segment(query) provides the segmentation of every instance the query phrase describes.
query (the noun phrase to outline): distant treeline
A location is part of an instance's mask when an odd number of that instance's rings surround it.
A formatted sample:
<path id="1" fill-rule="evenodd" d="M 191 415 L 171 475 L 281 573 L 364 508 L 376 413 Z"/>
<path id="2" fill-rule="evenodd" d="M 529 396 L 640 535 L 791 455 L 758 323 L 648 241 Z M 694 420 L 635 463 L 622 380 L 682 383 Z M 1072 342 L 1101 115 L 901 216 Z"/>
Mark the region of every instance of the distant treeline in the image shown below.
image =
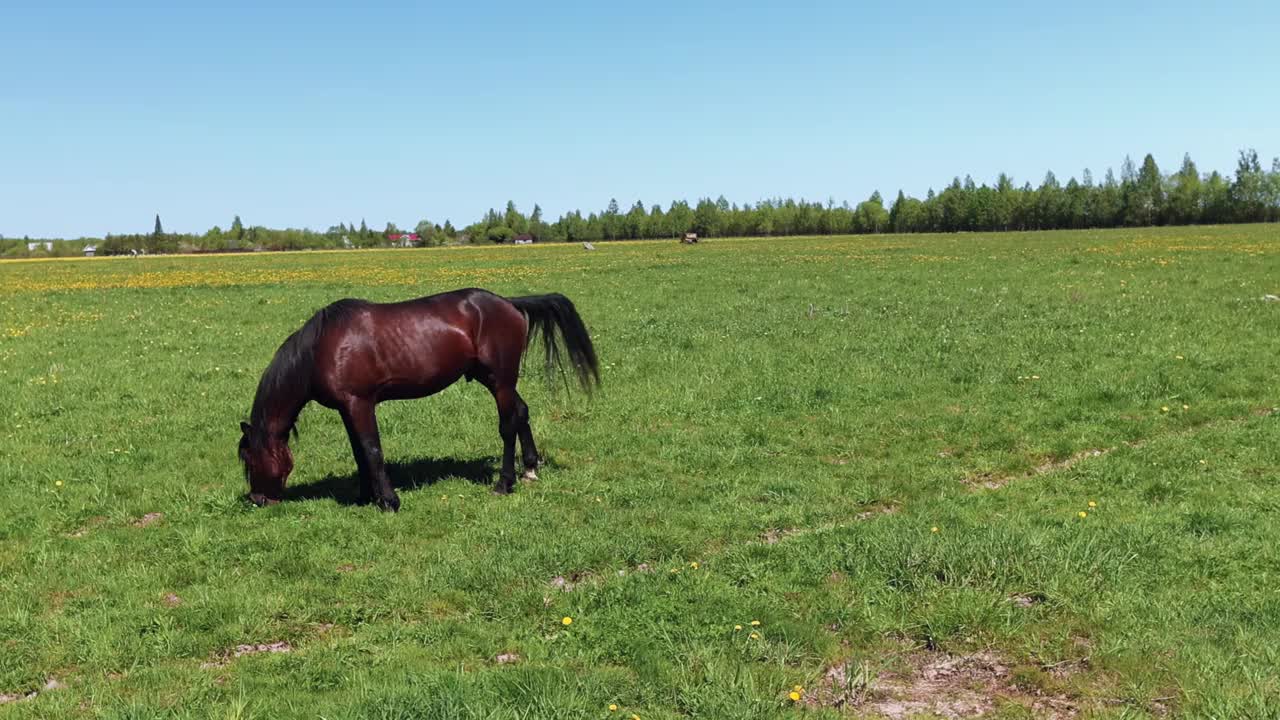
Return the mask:
<path id="1" fill-rule="evenodd" d="M 47 241 L 0 239 L 0 257 L 81 254 L 86 246 L 93 246 L 97 254 L 231 252 L 257 250 L 287 250 L 512 242 L 517 239 L 544 242 L 576 242 L 678 237 L 691 231 L 703 237 L 1034 230 L 1260 222 L 1280 221 L 1280 158 L 1274 159 L 1269 172 L 1264 170 L 1255 150 L 1243 150 L 1231 178 L 1216 171 L 1203 175 L 1188 155 L 1176 173 L 1163 174 L 1149 153 L 1138 167 L 1126 156 L 1118 180 L 1109 168 L 1101 182 L 1096 182 L 1089 170 L 1063 184 L 1050 171 L 1037 188 L 1026 182 L 1020 187 L 1003 172 L 993 185 L 977 185 L 971 177 L 956 178 L 938 194 L 930 189 L 923 200 L 900 193 L 887 207 L 879 191 L 856 206 L 788 199 L 765 200 L 755 204 L 733 205 L 724 198 L 674 202 L 666 209 L 637 202 L 624 211 L 614 199 L 601 213 L 568 212 L 553 222 L 545 222 L 539 205 L 527 216 L 509 201 L 503 213 L 492 209 L 480 220 L 460 230 L 447 221 L 441 225 L 424 219 L 408 232 L 389 222 L 381 232 L 343 222 L 322 231 L 244 226 L 237 215 L 227 231 L 215 226 L 202 235 L 165 233 L 158 216 L 152 233 Z"/>

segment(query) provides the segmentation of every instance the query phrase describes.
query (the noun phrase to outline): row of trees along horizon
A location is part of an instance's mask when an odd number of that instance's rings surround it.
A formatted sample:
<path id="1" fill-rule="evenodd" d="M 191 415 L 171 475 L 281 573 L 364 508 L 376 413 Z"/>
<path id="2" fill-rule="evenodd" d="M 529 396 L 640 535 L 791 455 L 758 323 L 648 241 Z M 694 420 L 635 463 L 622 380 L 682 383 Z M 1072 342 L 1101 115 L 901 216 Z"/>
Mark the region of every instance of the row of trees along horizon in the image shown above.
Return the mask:
<path id="1" fill-rule="evenodd" d="M 1126 156 L 1118 180 L 1110 168 L 1099 183 L 1087 169 L 1064 184 L 1050 171 L 1037 188 L 1028 182 L 1019 187 L 1003 172 L 993 185 L 977 185 L 971 177 L 956 178 L 939 193 L 930 189 L 923 200 L 899 193 L 887 208 L 879 191 L 857 205 L 774 199 L 739 206 L 724 199 L 674 202 L 666 209 L 637 202 L 625 210 L 613 199 L 601 213 L 568 212 L 552 223 L 545 221 L 537 204 L 527 217 L 510 201 L 503 212 L 490 209 L 482 219 L 459 230 L 447 219 L 442 225 L 423 219 L 413 229 L 420 246 L 475 243 L 504 243 L 525 235 L 539 242 L 577 242 L 679 237 L 690 231 L 704 237 L 1038 230 L 1261 222 L 1280 222 L 1280 158 L 1273 159 L 1269 173 L 1263 170 L 1255 150 L 1242 150 L 1233 178 L 1215 171 L 1202 175 L 1188 154 L 1177 172 L 1163 175 L 1150 153 L 1138 167 Z M 215 226 L 202 235 L 165 233 L 158 215 L 149 234 L 109 234 L 100 239 L 55 240 L 53 249 L 28 249 L 29 240 L 0 239 L 0 256 L 78 255 L 87 244 L 96 245 L 98 254 L 219 252 L 381 247 L 398 244 L 389 237 L 406 233 L 391 222 L 381 231 L 342 222 L 323 231 L 245 226 L 237 215 L 227 230 Z"/>

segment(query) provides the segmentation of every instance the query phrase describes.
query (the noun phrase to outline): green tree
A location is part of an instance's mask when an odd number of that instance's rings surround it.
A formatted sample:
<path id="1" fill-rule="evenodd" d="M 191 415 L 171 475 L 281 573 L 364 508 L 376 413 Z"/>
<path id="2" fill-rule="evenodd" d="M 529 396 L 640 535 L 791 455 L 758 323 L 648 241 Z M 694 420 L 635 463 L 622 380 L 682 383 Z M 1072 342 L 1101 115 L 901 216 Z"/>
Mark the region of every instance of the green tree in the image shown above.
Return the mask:
<path id="1" fill-rule="evenodd" d="M 1043 182 L 1036 194 L 1033 227 L 1037 229 L 1049 229 L 1061 226 L 1061 209 L 1064 203 L 1063 191 L 1053 171 L 1048 171 Z"/>
<path id="2" fill-rule="evenodd" d="M 994 229 L 1006 231 L 1012 229 L 1014 212 L 1018 202 L 1017 191 L 1010 176 L 1002 172 L 997 179 L 992 210 L 992 225 Z"/>
<path id="3" fill-rule="evenodd" d="M 1231 222 L 1235 213 L 1232 204 L 1231 185 L 1216 169 L 1204 181 L 1201 189 L 1202 203 L 1202 221 L 1208 223 L 1222 223 Z"/>
<path id="4" fill-rule="evenodd" d="M 1202 185 L 1198 169 L 1189 154 L 1185 154 L 1181 168 L 1174 176 L 1168 199 L 1169 217 L 1174 224 L 1195 224 L 1201 221 Z"/>
<path id="5" fill-rule="evenodd" d="M 692 223 L 692 229 L 702 237 L 713 237 L 718 234 L 720 226 L 720 213 L 715 203 L 708 198 L 704 198 L 699 201 L 693 214 Z"/>
<path id="6" fill-rule="evenodd" d="M 515 234 L 511 228 L 505 225 L 494 225 L 486 229 L 486 236 L 489 241 L 496 243 L 505 243 L 511 240 Z"/>
<path id="7" fill-rule="evenodd" d="M 1280 221 L 1280 157 L 1274 157 L 1268 179 L 1268 204 L 1269 210 L 1268 221 Z"/>
<path id="8" fill-rule="evenodd" d="M 631 208 L 627 214 L 623 223 L 625 236 L 630 239 L 637 239 L 646 237 L 648 216 L 642 201 L 637 201 Z"/>
<path id="9" fill-rule="evenodd" d="M 1258 222 L 1264 220 L 1267 214 L 1267 182 L 1255 150 L 1250 149 L 1240 151 L 1235 181 L 1231 184 L 1230 201 L 1234 207 L 1236 220 L 1242 222 Z"/>
<path id="10" fill-rule="evenodd" d="M 535 240 L 541 241 L 546 233 L 546 226 L 543 220 L 543 212 L 540 206 L 535 203 L 534 208 L 529 218 L 527 231 L 532 235 Z"/>
<path id="11" fill-rule="evenodd" d="M 1163 214 L 1165 202 L 1162 177 L 1154 159 L 1151 154 L 1147 154 L 1139 171 L 1137 181 L 1137 194 L 1140 204 L 1140 215 L 1143 225 L 1152 225 L 1158 223 Z"/>
<path id="12" fill-rule="evenodd" d="M 620 212 L 620 208 L 616 198 L 611 198 L 604 214 L 597 221 L 601 227 L 603 239 L 612 240 L 618 238 L 621 231 Z"/>
<path id="13" fill-rule="evenodd" d="M 519 212 L 514 202 L 509 200 L 506 206 L 502 220 L 502 224 L 511 229 L 514 234 L 523 234 L 527 232 L 528 222 L 526 218 Z"/>
<path id="14" fill-rule="evenodd" d="M 882 197 L 878 191 L 874 191 L 869 199 L 859 204 L 855 212 L 857 224 L 863 232 L 876 233 L 884 232 L 889 223 L 889 214 L 884 207 Z"/>

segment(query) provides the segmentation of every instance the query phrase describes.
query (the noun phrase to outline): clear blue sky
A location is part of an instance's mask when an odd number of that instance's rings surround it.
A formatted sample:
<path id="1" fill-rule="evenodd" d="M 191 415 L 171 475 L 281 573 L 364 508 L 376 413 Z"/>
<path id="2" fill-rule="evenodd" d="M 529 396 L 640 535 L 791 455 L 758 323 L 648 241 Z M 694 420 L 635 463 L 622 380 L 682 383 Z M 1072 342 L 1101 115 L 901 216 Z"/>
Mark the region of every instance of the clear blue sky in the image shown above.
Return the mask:
<path id="1" fill-rule="evenodd" d="M 601 210 L 612 196 L 626 205 L 723 194 L 736 203 L 778 196 L 860 201 L 878 188 L 888 201 L 900 188 L 919 196 L 967 173 L 990 183 L 1001 170 L 1038 185 L 1049 168 L 1063 181 L 1089 166 L 1098 179 L 1129 155 L 1152 152 L 1166 173 L 1189 151 L 1203 170 L 1234 171 L 1237 150 L 1256 146 L 1266 165 L 1280 150 L 1280 4 L 1273 0 L 1177 3 L 1081 0 L 1073 3 L 995 2 L 579 3 L 543 7 L 525 2 L 295 4 L 71 3 L 49 0 L 0 10 L 0 232 L 7 236 L 73 236 L 149 231 L 157 211 L 169 231 L 200 232 L 240 214 L 246 224 L 322 228 L 340 221 L 411 226 L 423 217 L 462 225 L 512 198 L 527 213 L 537 201 L 551 218 L 568 209 Z"/>

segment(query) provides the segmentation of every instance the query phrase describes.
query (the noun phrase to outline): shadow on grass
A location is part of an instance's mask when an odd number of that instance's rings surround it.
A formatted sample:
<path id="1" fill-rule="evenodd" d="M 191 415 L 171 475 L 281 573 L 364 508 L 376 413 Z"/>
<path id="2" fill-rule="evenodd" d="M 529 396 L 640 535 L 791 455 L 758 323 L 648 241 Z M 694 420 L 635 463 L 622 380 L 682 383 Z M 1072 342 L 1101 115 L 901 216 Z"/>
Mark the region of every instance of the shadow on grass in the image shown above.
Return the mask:
<path id="1" fill-rule="evenodd" d="M 470 460 L 459 460 L 451 458 L 421 458 L 408 462 L 387 463 L 386 468 L 395 490 L 411 490 L 432 485 L 441 480 L 456 477 L 480 485 L 492 485 L 496 476 L 496 458 L 486 458 Z M 343 505 L 356 505 L 361 503 L 358 493 L 360 480 L 356 472 L 344 475 L 330 475 L 316 482 L 303 485 L 286 487 L 283 498 L 285 502 L 321 499 L 332 499 Z"/>

